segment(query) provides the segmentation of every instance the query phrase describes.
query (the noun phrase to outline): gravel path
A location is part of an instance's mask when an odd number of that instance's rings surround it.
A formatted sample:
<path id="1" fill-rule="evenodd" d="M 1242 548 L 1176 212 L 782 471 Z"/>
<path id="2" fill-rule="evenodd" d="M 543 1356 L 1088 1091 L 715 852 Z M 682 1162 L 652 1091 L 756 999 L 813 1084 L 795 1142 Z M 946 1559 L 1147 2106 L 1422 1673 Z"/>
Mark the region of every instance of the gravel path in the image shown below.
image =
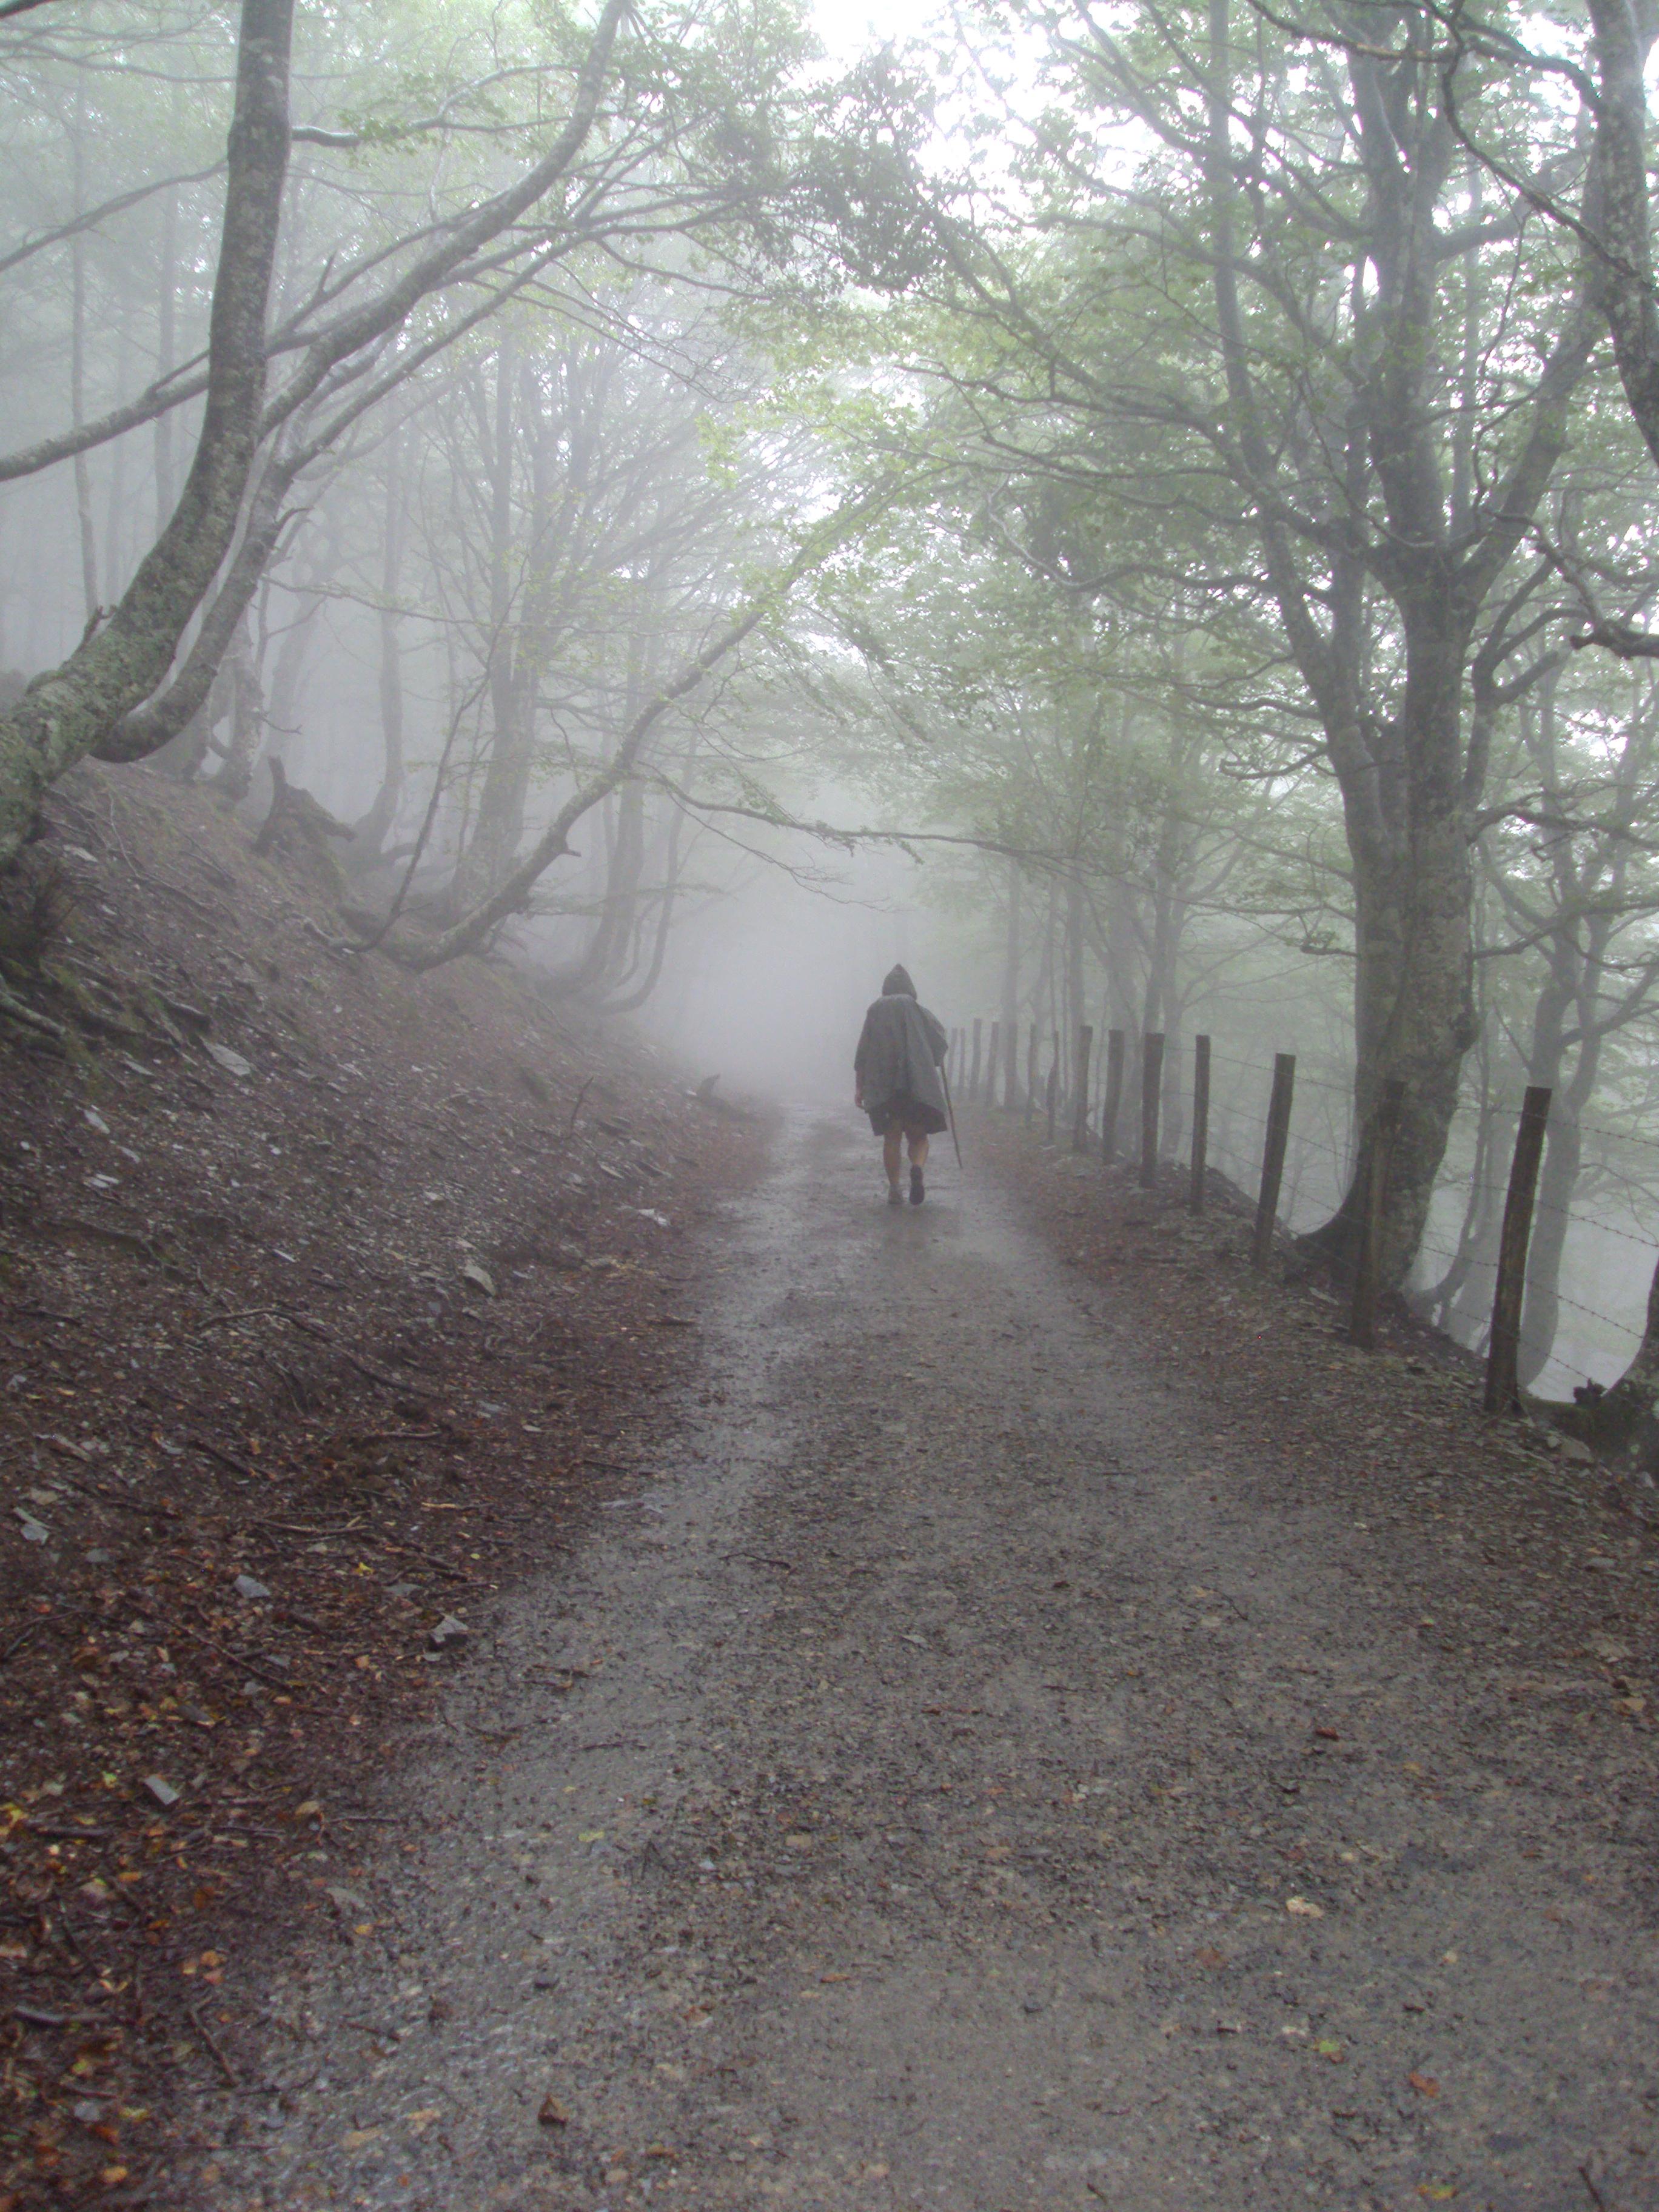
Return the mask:
<path id="1" fill-rule="evenodd" d="M 783 1135 L 775 1172 L 713 1249 L 704 1382 L 570 1569 L 524 1593 L 457 1668 L 445 1729 L 386 1790 L 420 1818 L 361 1867 L 325 1863 L 341 1941 L 272 1985 L 262 2078 L 283 2093 L 219 2099 L 198 2188 L 216 2208 L 799 2207 L 1152 2212 L 1420 2206 L 1633 2212 L 1656 2204 L 1655 1938 L 1632 1893 L 1618 1790 L 1652 1786 L 1639 1738 L 1595 1749 L 1529 1733 L 1509 1757 L 1471 1729 L 1460 1663 L 1405 1636 L 1384 1547 L 1334 1506 L 1265 1502 L 1188 1371 L 1137 1357 L 1132 1289 L 1085 1291 L 992 1189 L 939 1188 L 921 1212 L 883 1207 L 871 1150 L 842 1126 L 799 1120 Z"/>

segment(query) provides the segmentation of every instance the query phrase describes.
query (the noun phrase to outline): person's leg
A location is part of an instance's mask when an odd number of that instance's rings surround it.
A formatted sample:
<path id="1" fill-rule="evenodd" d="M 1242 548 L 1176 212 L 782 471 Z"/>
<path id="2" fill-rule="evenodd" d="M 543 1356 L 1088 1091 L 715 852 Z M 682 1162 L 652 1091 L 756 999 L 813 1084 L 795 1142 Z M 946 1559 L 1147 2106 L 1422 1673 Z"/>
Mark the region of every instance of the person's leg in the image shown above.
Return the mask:
<path id="1" fill-rule="evenodd" d="M 884 1138 L 884 1163 L 890 1189 L 890 1202 L 898 1203 L 901 1168 L 902 1129 L 896 1125 L 888 1130 Z"/>
<path id="2" fill-rule="evenodd" d="M 928 1152 L 928 1136 L 926 1131 L 908 1132 L 910 1177 L 909 1200 L 913 1206 L 921 1206 L 925 1197 L 923 1171 Z"/>

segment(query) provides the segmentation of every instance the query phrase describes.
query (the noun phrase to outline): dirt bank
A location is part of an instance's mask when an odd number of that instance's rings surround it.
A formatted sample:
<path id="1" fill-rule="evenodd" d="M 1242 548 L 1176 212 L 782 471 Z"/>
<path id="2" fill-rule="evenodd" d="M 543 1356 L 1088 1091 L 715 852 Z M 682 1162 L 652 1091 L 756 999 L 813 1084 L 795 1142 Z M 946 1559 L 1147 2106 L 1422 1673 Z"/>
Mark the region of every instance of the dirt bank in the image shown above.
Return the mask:
<path id="1" fill-rule="evenodd" d="M 129 772 L 76 776 L 58 794 L 0 925 L 9 985 L 65 1038 L 0 1018 L 0 2205 L 172 2201 L 170 2110 L 191 2082 L 240 2083 L 240 2027 L 277 1930 L 313 1924 L 349 1936 L 363 1916 L 319 1875 L 372 1831 L 364 1796 L 430 1712 L 445 1669 L 483 1607 L 574 1540 L 653 1398 L 685 1365 L 690 1328 L 687 1231 L 752 1166 L 747 1134 L 697 1106 L 645 1051 L 546 1008 L 505 969 L 473 962 L 423 980 L 343 953 L 327 864 L 303 845 L 263 858 L 210 798 Z"/>

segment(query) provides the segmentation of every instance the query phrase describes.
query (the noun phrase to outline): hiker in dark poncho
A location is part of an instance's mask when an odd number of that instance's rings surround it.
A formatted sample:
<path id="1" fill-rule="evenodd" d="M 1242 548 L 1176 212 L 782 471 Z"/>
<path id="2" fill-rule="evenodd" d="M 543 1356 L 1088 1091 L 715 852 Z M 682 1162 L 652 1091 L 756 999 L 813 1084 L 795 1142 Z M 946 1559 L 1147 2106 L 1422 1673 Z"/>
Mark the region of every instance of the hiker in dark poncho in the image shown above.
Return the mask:
<path id="1" fill-rule="evenodd" d="M 854 1059 L 855 1105 L 867 1112 L 875 1133 L 882 1138 L 890 1206 L 901 1205 L 901 1146 L 908 1142 L 910 1164 L 909 1203 L 919 1206 L 925 1197 L 923 1174 L 930 1136 L 948 1127 L 945 1091 L 939 1070 L 948 1052 L 948 1033 L 934 1015 L 919 1005 L 914 985 L 903 966 L 896 965 L 884 980 L 882 997 L 868 1007 Z"/>

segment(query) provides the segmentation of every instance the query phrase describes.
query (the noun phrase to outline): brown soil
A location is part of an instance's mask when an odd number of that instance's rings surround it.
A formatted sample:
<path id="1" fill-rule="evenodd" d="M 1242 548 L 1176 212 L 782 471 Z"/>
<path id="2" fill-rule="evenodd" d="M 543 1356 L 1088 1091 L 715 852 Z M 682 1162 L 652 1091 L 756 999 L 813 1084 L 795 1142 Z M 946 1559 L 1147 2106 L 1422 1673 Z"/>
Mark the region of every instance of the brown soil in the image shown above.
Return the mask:
<path id="1" fill-rule="evenodd" d="M 750 1171 L 750 1135 L 696 1104 L 643 1048 L 549 1009 L 506 967 L 472 961 L 423 980 L 341 951 L 332 868 L 305 844 L 256 859 L 246 831 L 210 799 L 143 773 L 80 774 L 62 788 L 0 911 L 0 973 L 66 1040 L 0 1019 L 0 2209 L 148 2200 L 170 2165 L 168 2109 L 181 2082 L 234 2075 L 239 1967 L 285 1931 L 348 1918 L 306 1856 L 368 1837 L 363 1797 L 465 1644 L 428 1650 L 428 1634 L 452 1613 L 472 1628 L 491 1595 L 568 1546 L 595 1490 L 626 1460 L 648 1401 L 683 1368 L 690 1332 L 685 1231 Z"/>
<path id="2" fill-rule="evenodd" d="M 1130 1170 L 1048 1151 L 1012 1116 L 976 1115 L 975 1139 L 1056 1249 L 1089 1280 L 1131 1294 L 1138 1317 L 1188 1387 L 1206 1396 L 1240 1452 L 1250 1455 L 1275 1501 L 1312 1495 L 1366 1517 L 1356 1525 L 1429 1543 L 1434 1563 L 1423 1565 L 1421 1638 L 1447 1651 L 1520 1664 L 1588 1660 L 1606 1686 L 1605 1711 L 1649 1737 L 1659 1650 L 1659 1502 L 1650 1478 L 1616 1472 L 1593 1461 L 1583 1445 L 1531 1419 L 1489 1419 L 1481 1409 L 1483 1373 L 1470 1355 L 1394 1301 L 1385 1301 L 1374 1352 L 1351 1344 L 1345 1307 L 1318 1283 L 1299 1279 L 1291 1249 L 1282 1240 L 1266 1273 L 1248 1264 L 1252 1222 L 1241 1196 L 1216 1182 L 1205 1215 L 1190 1214 L 1188 1175 L 1168 1164 L 1150 1192 Z"/>

